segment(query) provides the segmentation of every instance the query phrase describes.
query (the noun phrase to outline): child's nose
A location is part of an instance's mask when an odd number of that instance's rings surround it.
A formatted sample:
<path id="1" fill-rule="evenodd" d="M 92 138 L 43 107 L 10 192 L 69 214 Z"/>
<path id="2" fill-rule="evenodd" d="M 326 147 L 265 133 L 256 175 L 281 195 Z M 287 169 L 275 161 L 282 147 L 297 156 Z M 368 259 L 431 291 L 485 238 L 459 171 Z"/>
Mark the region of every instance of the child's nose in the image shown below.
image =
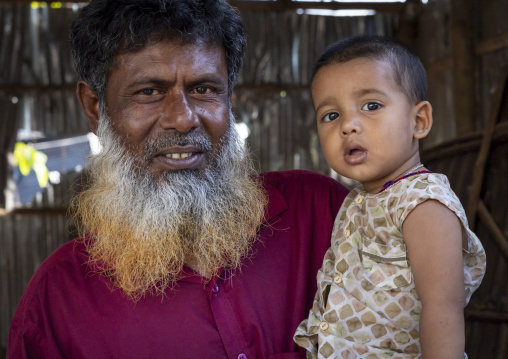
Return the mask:
<path id="1" fill-rule="evenodd" d="M 343 114 L 342 117 L 341 128 L 341 132 L 343 136 L 346 136 L 354 133 L 359 134 L 361 131 L 361 125 L 359 119 L 353 114 Z"/>

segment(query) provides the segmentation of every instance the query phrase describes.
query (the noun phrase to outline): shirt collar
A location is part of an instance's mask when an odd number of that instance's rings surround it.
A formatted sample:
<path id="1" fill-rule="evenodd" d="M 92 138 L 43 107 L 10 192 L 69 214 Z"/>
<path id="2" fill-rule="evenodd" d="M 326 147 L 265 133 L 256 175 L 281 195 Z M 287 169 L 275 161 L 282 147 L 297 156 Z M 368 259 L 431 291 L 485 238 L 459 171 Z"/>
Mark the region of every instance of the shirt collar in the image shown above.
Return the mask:
<path id="1" fill-rule="evenodd" d="M 281 192 L 275 187 L 269 183 L 267 181 L 265 178 L 261 177 L 268 199 L 268 204 L 265 210 L 265 219 L 263 223 L 265 223 L 285 211 L 288 207 L 287 201 Z M 222 273 L 223 269 L 220 270 L 218 274 L 209 281 L 204 278 L 194 271 L 186 266 L 184 266 L 182 278 L 179 280 L 183 281 L 199 283 L 207 283 L 208 281 L 207 287 L 210 287 L 214 285 L 217 278 Z"/>
<path id="2" fill-rule="evenodd" d="M 287 210 L 288 206 L 287 202 L 284 196 L 277 188 L 270 184 L 266 178 L 261 175 L 260 179 L 262 182 L 268 198 L 268 204 L 265 211 L 263 224 L 269 221 L 286 210 Z M 203 277 L 187 266 L 184 266 L 182 273 L 182 277 L 178 280 L 183 281 L 204 284 L 210 291 L 213 286 L 224 269 L 220 269 L 218 273 L 209 280 Z M 92 241 L 92 233 L 88 233 L 82 238 L 83 244 Z M 96 264 L 92 264 L 92 270 L 100 272 L 101 268 Z"/>
<path id="3" fill-rule="evenodd" d="M 288 207 L 287 201 L 283 195 L 279 190 L 269 183 L 265 181 L 264 184 L 265 190 L 267 194 L 268 198 L 268 204 L 265 210 L 265 223 L 281 213 L 285 211 Z"/>

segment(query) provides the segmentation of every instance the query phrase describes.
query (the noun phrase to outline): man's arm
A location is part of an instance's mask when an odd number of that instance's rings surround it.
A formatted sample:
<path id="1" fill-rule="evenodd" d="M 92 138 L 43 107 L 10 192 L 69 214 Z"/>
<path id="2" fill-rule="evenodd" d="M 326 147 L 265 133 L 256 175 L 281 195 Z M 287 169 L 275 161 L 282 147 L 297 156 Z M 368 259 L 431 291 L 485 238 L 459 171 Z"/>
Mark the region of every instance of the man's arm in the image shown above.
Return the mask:
<path id="1" fill-rule="evenodd" d="M 33 324 L 24 322 L 18 322 L 16 316 L 11 325 L 8 342 L 6 359 L 20 359 L 43 358 L 50 358 L 44 351 L 45 343 L 44 339 L 39 332 L 38 334 Z M 51 358 L 57 358 L 56 356 L 51 356 Z"/>

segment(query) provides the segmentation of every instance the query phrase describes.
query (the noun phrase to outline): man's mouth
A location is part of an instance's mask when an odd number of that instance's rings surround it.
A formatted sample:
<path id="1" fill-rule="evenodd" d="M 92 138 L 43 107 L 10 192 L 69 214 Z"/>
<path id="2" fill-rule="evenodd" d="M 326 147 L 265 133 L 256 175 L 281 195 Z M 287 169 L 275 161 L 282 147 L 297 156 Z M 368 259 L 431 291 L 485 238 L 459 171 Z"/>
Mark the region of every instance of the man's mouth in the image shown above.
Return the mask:
<path id="1" fill-rule="evenodd" d="M 205 167 L 208 161 L 208 151 L 197 146 L 187 145 L 183 147 L 179 146 L 163 149 L 154 154 L 149 161 L 161 170 L 164 171 L 183 170 L 190 169 L 197 169 Z"/>
<path id="2" fill-rule="evenodd" d="M 186 153 L 169 153 L 165 155 L 167 158 L 176 159 L 184 159 L 193 155 L 194 155 L 194 153 L 188 152 Z"/>
<path id="3" fill-rule="evenodd" d="M 153 165 L 155 169 L 162 172 L 167 171 L 200 169 L 207 166 L 212 150 L 212 143 L 205 135 L 200 133 L 182 134 L 169 132 L 171 133 L 164 133 L 146 142 L 144 151 L 145 155 L 146 163 Z"/>

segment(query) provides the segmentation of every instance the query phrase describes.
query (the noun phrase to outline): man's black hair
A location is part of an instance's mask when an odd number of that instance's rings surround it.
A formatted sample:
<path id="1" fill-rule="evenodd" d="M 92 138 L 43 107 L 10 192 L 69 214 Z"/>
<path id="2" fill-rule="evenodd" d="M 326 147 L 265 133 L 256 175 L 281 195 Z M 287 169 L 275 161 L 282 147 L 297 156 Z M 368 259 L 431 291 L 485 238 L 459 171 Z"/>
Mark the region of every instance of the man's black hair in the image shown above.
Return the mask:
<path id="1" fill-rule="evenodd" d="M 246 42 L 245 28 L 239 14 L 224 0 L 92 0 L 82 10 L 73 23 L 71 30 L 72 53 L 76 70 L 79 77 L 91 87 L 103 104 L 106 88 L 107 78 L 113 66 L 115 57 L 122 53 L 135 52 L 144 48 L 147 44 L 169 39 L 193 44 L 205 42 L 214 43 L 224 48 L 228 73 L 228 91 L 230 96 L 243 60 Z"/>
<path id="2" fill-rule="evenodd" d="M 323 53 L 315 64 L 312 75 L 312 80 L 318 70 L 324 66 L 334 63 L 344 63 L 359 58 L 369 58 L 375 60 L 385 60 L 390 65 L 395 81 L 402 91 L 413 104 L 426 100 L 427 90 L 426 72 L 418 56 L 405 44 L 389 37 L 373 35 L 360 35 L 343 39 L 333 44 L 327 49 Z"/>

